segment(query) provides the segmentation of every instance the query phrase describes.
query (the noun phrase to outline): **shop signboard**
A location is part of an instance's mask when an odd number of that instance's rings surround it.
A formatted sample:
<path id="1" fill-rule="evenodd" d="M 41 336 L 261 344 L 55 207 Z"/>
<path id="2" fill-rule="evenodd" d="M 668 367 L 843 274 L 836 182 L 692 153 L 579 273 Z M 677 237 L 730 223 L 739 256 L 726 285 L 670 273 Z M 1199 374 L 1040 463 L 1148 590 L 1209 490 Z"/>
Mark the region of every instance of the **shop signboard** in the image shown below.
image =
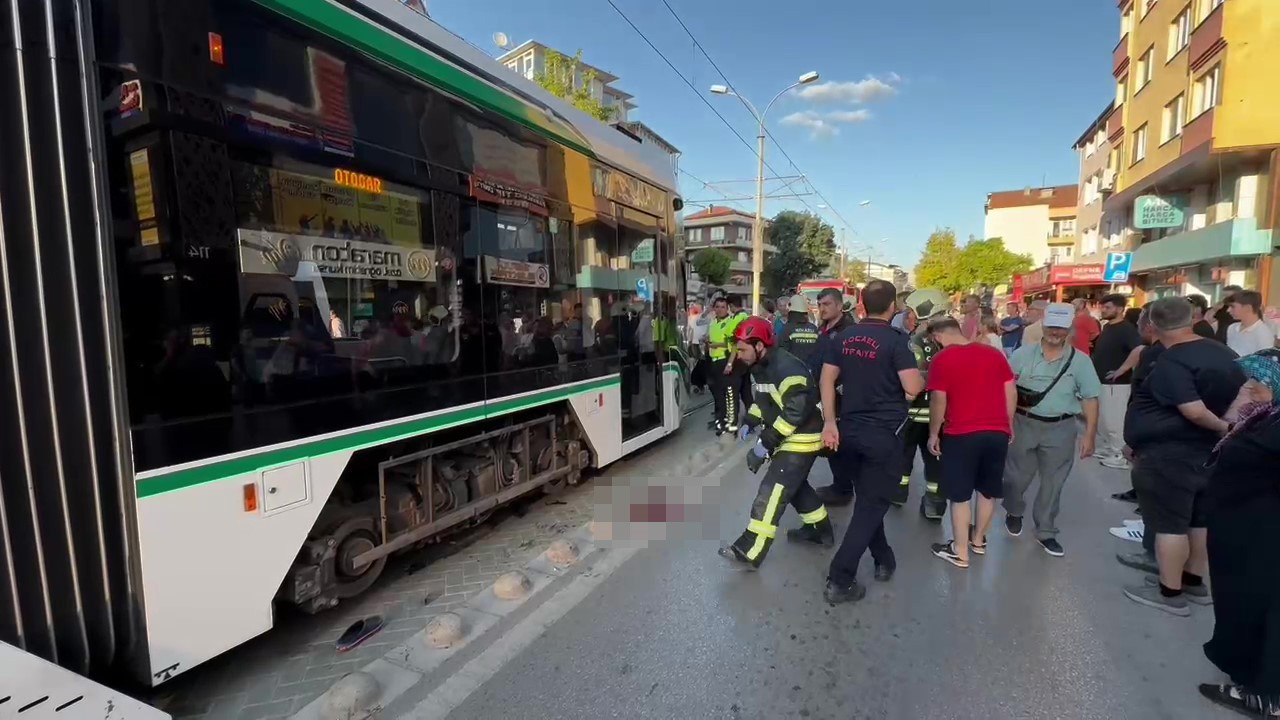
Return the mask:
<path id="1" fill-rule="evenodd" d="M 1103 264 L 1076 264 L 1074 265 L 1059 265 L 1052 268 L 1050 279 L 1050 284 L 1054 285 L 1067 284 L 1099 284 L 1103 283 L 1104 268 Z"/>
<path id="2" fill-rule="evenodd" d="M 514 186 L 501 183 L 472 174 L 470 181 L 470 191 L 473 198 L 511 208 L 521 209 L 540 216 L 547 216 L 549 212 L 546 199 L 535 193 Z"/>
<path id="3" fill-rule="evenodd" d="M 655 243 L 653 238 L 644 238 L 631 253 L 631 260 L 633 264 L 645 264 L 653 262 L 655 257 L 654 247 Z"/>
<path id="4" fill-rule="evenodd" d="M 319 277 L 376 280 L 400 280 L 430 282 L 435 280 L 435 252 L 433 248 L 412 249 L 381 243 L 247 229 L 238 229 L 238 243 L 242 273 L 275 274 L 296 277 L 303 263 L 310 263 Z"/>
<path id="5" fill-rule="evenodd" d="M 506 259 L 493 256 L 484 256 L 484 263 L 487 283 L 533 288 L 550 288 L 549 266 L 545 264 L 533 263 Z"/>
<path id="6" fill-rule="evenodd" d="M 1185 210 L 1187 206 L 1187 198 L 1183 195 L 1158 196 L 1154 195 L 1143 195 L 1135 198 L 1134 211 L 1134 228 L 1139 229 L 1172 228 L 1185 226 Z"/>

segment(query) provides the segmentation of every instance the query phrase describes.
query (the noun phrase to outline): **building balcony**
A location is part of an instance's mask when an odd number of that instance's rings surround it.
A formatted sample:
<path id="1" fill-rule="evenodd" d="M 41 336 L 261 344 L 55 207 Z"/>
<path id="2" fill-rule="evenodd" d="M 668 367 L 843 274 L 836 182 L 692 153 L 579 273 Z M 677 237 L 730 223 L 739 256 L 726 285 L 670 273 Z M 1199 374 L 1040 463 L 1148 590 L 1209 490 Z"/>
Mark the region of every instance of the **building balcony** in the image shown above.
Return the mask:
<path id="1" fill-rule="evenodd" d="M 1118 78 L 1127 70 L 1130 63 L 1128 48 L 1129 40 L 1129 35 L 1126 33 L 1121 39 L 1113 51 L 1113 75 Z"/>
<path id="2" fill-rule="evenodd" d="M 1188 59 L 1192 70 L 1202 67 L 1211 55 L 1225 45 L 1225 41 L 1223 29 L 1224 17 L 1224 5 L 1219 5 L 1198 25 L 1193 30 L 1190 37 L 1190 50 Z"/>
<path id="3" fill-rule="evenodd" d="M 723 249 L 727 251 L 731 251 L 742 250 L 751 251 L 753 246 L 751 239 L 741 241 L 736 239 L 728 239 L 712 241 L 708 240 L 695 241 L 687 239 L 687 232 L 685 245 L 686 251 L 694 251 L 711 247 Z M 765 243 L 763 247 L 766 253 L 777 253 L 777 248 L 774 244 Z"/>
<path id="4" fill-rule="evenodd" d="M 1155 241 L 1144 243 L 1133 252 L 1131 272 L 1137 273 L 1162 268 L 1200 264 L 1204 262 L 1239 256 L 1256 256 L 1270 253 L 1272 246 L 1272 230 L 1257 228 L 1257 218 L 1238 218 L 1216 223 L 1197 230 L 1171 235 Z"/>
<path id="5" fill-rule="evenodd" d="M 1213 139 L 1213 124 L 1215 110 L 1211 108 L 1191 120 L 1183 127 L 1181 154 L 1185 155 L 1207 143 L 1211 143 Z"/>
<path id="6" fill-rule="evenodd" d="M 1079 239 L 1077 235 L 1073 233 L 1065 234 L 1057 234 L 1049 233 L 1047 236 L 1047 244 L 1051 247 L 1074 247 Z"/>

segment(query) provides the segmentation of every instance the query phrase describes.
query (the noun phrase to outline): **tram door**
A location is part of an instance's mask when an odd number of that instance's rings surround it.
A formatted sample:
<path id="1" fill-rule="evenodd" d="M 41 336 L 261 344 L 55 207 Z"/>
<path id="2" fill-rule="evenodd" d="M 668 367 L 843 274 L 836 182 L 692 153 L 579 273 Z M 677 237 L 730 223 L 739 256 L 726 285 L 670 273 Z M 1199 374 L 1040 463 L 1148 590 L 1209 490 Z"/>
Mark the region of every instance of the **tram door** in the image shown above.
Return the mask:
<path id="1" fill-rule="evenodd" d="M 662 327 L 655 320 L 661 311 L 660 262 L 658 248 L 661 231 L 657 217 L 618 205 L 618 247 L 624 269 L 618 272 L 623 307 L 614 307 L 615 321 L 619 329 L 621 360 L 621 391 L 623 435 L 624 441 L 663 426 L 662 352 L 655 331 Z"/>

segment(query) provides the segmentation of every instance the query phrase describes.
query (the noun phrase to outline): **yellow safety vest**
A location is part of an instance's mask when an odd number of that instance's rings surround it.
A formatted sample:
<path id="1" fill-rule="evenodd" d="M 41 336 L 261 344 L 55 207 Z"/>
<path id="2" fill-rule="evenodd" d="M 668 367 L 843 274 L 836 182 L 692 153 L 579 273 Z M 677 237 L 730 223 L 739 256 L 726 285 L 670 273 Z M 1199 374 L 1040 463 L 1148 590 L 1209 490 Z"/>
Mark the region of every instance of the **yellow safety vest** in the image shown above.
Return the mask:
<path id="1" fill-rule="evenodd" d="M 727 316 L 726 318 L 713 320 L 708 331 L 708 340 L 710 348 L 710 356 L 714 361 L 728 358 L 730 345 L 733 341 L 733 334 L 741 320 L 741 316 Z"/>

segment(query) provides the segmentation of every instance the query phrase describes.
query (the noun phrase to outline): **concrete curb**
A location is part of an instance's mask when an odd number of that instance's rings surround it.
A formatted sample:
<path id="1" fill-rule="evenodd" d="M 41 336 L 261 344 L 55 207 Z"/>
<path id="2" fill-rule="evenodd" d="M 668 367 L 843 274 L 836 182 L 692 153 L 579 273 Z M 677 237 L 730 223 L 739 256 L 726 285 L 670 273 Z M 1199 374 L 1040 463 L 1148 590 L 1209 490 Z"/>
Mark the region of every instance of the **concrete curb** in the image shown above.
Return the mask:
<path id="1" fill-rule="evenodd" d="M 615 541 L 593 537 L 593 520 L 566 537 L 552 541 L 548 548 L 524 565 L 521 572 L 528 582 L 526 594 L 514 599 L 502 599 L 495 591 L 495 582 L 452 612 L 460 621 L 461 637 L 445 647 L 437 647 L 433 637 L 438 631 L 437 625 L 428 620 L 420 631 L 379 659 L 338 680 L 327 690 L 292 716 L 293 720 L 364 720 L 376 714 L 486 634 L 512 613 L 547 594 L 550 586 L 561 578 L 591 573 L 591 567 L 619 545 Z M 689 476 L 698 477 L 719 471 L 743 449 L 736 443 L 726 445 L 714 442 L 681 467 L 698 466 Z M 576 549 L 576 561 L 563 565 L 565 539 Z M 353 678 L 358 682 L 359 692 L 352 692 Z"/>

